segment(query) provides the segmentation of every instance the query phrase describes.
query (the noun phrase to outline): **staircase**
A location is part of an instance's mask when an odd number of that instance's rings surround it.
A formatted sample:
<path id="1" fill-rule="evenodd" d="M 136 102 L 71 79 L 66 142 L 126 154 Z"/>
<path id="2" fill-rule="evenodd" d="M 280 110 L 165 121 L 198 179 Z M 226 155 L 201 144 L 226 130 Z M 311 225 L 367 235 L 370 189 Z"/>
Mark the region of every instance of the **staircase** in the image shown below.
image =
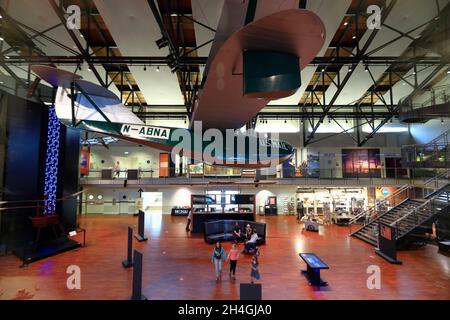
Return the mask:
<path id="1" fill-rule="evenodd" d="M 406 216 L 409 213 L 415 209 L 421 206 L 424 202 L 419 200 L 406 199 L 398 205 L 389 210 L 383 214 L 374 219 L 353 233 L 351 235 L 369 243 L 376 246 L 378 242 L 378 223 L 382 222 L 386 224 L 390 224 L 395 222 L 402 217 Z"/>
<path id="2" fill-rule="evenodd" d="M 393 222 L 392 225 L 397 228 L 397 241 L 403 241 L 410 235 L 415 233 L 423 225 L 433 219 L 438 215 L 445 214 L 450 214 L 450 184 L 447 185 L 428 197 L 424 203 L 406 215 Z"/>
<path id="3" fill-rule="evenodd" d="M 391 209 L 365 224 L 359 229 L 351 234 L 351 235 L 376 246 L 378 237 L 378 223 L 381 222 L 388 224 L 397 228 L 397 240 L 402 241 L 422 225 L 439 214 L 450 214 L 450 184 L 447 185 L 434 192 L 423 199 L 407 199 L 402 202 Z"/>

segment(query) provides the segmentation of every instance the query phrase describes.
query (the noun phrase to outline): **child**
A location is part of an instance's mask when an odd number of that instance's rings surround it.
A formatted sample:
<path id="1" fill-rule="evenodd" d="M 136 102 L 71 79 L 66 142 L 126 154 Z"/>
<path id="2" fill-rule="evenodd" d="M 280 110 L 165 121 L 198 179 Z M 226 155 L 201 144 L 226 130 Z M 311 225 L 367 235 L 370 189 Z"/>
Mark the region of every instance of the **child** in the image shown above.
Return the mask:
<path id="1" fill-rule="evenodd" d="M 217 242 L 214 248 L 212 255 L 212 263 L 214 263 L 215 269 L 216 279 L 217 283 L 220 279 L 221 281 L 222 269 L 222 259 L 226 259 L 226 255 L 222 246 L 220 242 Z"/>
<path id="2" fill-rule="evenodd" d="M 258 264 L 259 266 L 257 255 L 255 255 L 252 257 L 251 266 L 251 281 L 252 285 L 254 283 L 254 279 L 259 280 L 260 278 L 259 270 L 258 269 Z"/>
<path id="3" fill-rule="evenodd" d="M 230 279 L 236 280 L 235 274 L 236 270 L 237 262 L 239 256 L 239 252 L 236 247 L 236 243 L 233 243 L 229 253 L 228 258 L 230 261 L 230 268 L 229 275 Z"/>

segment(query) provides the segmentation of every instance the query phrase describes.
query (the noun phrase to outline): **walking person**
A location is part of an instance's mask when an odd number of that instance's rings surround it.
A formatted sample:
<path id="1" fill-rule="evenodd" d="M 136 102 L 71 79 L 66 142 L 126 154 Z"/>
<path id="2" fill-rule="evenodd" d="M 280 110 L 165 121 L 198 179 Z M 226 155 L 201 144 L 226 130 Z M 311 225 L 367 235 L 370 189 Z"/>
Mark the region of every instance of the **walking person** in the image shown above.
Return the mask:
<path id="1" fill-rule="evenodd" d="M 224 250 L 220 242 L 217 242 L 214 248 L 212 255 L 212 263 L 214 263 L 216 279 L 217 282 L 221 280 L 222 272 L 222 260 L 227 258 Z"/>
<path id="2" fill-rule="evenodd" d="M 258 258 L 256 254 L 252 257 L 251 266 L 251 283 L 253 284 L 255 279 L 258 280 L 260 279 L 259 266 Z"/>
<path id="3" fill-rule="evenodd" d="M 192 215 L 192 211 L 190 208 L 188 212 L 187 220 L 186 229 L 185 227 L 186 232 L 189 232 L 190 231 L 190 227 Z"/>
<path id="4" fill-rule="evenodd" d="M 304 214 L 304 206 L 303 201 L 299 201 L 297 204 L 297 220 L 301 220 L 303 218 Z"/>
<path id="5" fill-rule="evenodd" d="M 114 174 L 113 178 L 119 178 L 120 176 L 121 169 L 120 168 L 120 163 L 121 162 L 117 161 L 114 167 Z"/>
<path id="6" fill-rule="evenodd" d="M 237 263 L 239 256 L 239 252 L 237 248 L 236 247 L 236 243 L 234 243 L 233 242 L 232 247 L 229 252 L 227 260 L 229 259 L 230 261 L 230 267 L 229 276 L 230 280 L 236 280 L 235 274 L 236 270 Z"/>

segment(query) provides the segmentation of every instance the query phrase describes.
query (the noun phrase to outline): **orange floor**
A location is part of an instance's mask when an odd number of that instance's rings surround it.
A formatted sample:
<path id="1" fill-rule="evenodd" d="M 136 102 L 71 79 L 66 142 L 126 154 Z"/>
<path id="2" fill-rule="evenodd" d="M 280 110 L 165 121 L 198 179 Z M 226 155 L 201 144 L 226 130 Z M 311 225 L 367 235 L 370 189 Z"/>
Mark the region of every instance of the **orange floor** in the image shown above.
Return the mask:
<path id="1" fill-rule="evenodd" d="M 268 243 L 262 247 L 260 261 L 261 282 L 263 286 L 263 299 L 450 299 L 450 258 L 437 253 L 437 248 L 429 245 L 417 250 L 399 252 L 403 265 L 391 265 L 375 254 L 373 247 L 357 239 L 348 237 L 348 227 L 330 226 L 322 228 L 320 233 L 302 232 L 294 217 L 281 216 L 258 219 L 268 223 Z M 127 225 L 136 225 L 138 218 L 126 216 L 91 216 L 80 219 L 81 226 L 87 229 L 87 247 L 72 251 L 31 264 L 25 268 L 18 268 L 20 261 L 14 256 L 0 256 L 0 299 L 129 299 L 131 292 L 132 269 L 125 269 L 120 265 L 126 254 Z M 231 284 L 225 276 L 221 283 L 216 284 L 211 259 L 211 246 L 204 243 L 201 237 L 190 237 L 184 230 L 186 218 L 146 214 L 146 232 L 149 239 L 146 243 L 134 243 L 144 254 L 143 293 L 150 299 L 239 299 L 239 282 L 249 282 L 250 262 L 248 257 L 241 257 L 238 264 L 237 281 Z M 305 266 L 298 256 L 298 252 L 315 252 L 332 268 L 322 273 L 324 279 L 329 282 L 329 286 L 320 290 L 310 286 L 300 271 Z M 66 286 L 66 268 L 70 265 L 78 265 L 81 269 L 81 290 L 68 290 Z M 366 270 L 369 265 L 378 265 L 381 269 L 381 290 L 369 290 L 366 285 L 367 276 Z M 224 244 L 228 250 L 230 244 Z"/>

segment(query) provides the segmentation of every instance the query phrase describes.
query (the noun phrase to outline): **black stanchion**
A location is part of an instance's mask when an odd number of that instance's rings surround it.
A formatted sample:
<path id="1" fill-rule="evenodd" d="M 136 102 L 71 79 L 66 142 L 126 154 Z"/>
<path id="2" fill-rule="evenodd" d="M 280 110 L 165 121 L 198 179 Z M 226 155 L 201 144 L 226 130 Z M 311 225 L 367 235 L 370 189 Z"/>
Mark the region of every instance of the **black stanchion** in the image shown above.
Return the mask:
<path id="1" fill-rule="evenodd" d="M 132 255 L 132 244 L 133 232 L 132 227 L 129 226 L 128 229 L 128 236 L 127 255 L 127 259 L 122 261 L 122 264 L 124 268 L 128 268 L 133 266 Z"/>
<path id="2" fill-rule="evenodd" d="M 134 250 L 134 254 L 133 265 L 134 266 L 133 271 L 133 272 L 132 295 L 131 300 L 147 300 L 147 298 L 143 295 L 142 294 L 142 265 L 143 257 L 142 253 L 136 250 Z"/>
<path id="3" fill-rule="evenodd" d="M 241 283 L 240 286 L 240 300 L 262 300 L 262 286 L 261 284 Z"/>
<path id="4" fill-rule="evenodd" d="M 139 210 L 138 223 L 138 234 L 135 235 L 136 239 L 141 242 L 141 241 L 145 241 L 149 239 L 144 235 L 145 217 L 145 212 L 144 212 L 141 210 Z"/>

